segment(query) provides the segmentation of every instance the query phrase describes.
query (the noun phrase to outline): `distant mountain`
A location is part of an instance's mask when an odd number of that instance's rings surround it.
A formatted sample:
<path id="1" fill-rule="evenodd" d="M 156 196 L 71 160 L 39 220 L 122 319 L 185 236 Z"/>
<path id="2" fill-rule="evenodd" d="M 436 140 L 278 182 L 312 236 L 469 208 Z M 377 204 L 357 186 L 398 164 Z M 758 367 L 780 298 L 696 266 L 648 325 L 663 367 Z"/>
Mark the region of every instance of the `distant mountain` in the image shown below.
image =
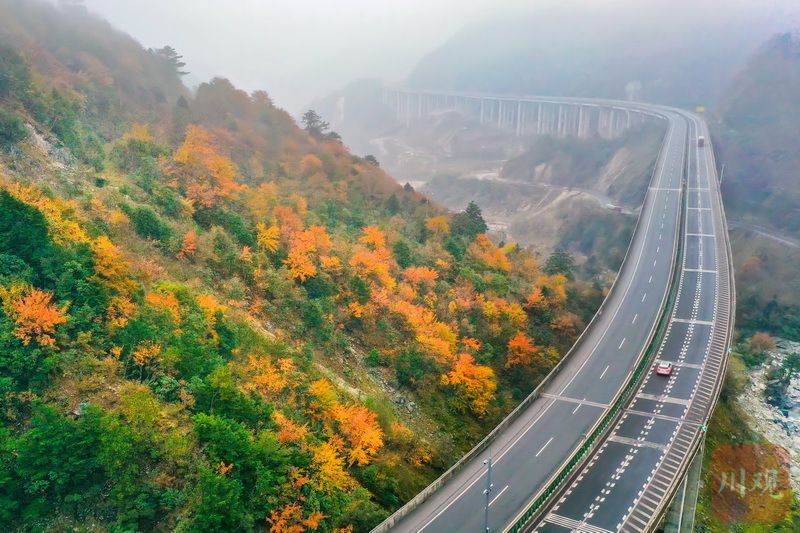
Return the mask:
<path id="1" fill-rule="evenodd" d="M 800 39 L 789 34 L 779 34 L 763 45 L 736 77 L 725 94 L 718 109 L 719 125 L 714 129 L 719 139 L 716 145 L 718 164 L 726 164 L 723 182 L 723 191 L 726 207 L 741 216 L 751 215 L 757 218 L 759 223 L 800 236 L 800 151 L 800 98 Z"/>
<path id="2" fill-rule="evenodd" d="M 572 1 L 522 12 L 507 12 L 464 29 L 420 61 L 406 82 L 411 88 L 513 94 L 536 94 L 636 99 L 688 107 L 708 105 L 715 100 L 743 59 L 771 34 L 791 28 L 798 19 L 800 7 L 776 0 L 756 3 L 682 0 L 666 2 L 644 1 L 622 7 L 607 3 Z"/>

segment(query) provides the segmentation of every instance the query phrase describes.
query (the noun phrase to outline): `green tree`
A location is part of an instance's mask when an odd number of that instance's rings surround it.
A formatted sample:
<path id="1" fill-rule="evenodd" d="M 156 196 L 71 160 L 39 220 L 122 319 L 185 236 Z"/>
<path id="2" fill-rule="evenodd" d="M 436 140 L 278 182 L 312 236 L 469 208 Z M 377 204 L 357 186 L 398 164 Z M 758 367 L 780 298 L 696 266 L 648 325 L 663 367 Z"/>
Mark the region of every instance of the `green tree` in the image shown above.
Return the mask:
<path id="1" fill-rule="evenodd" d="M 330 125 L 328 122 L 322 120 L 322 118 L 315 110 L 308 110 L 301 118 L 305 131 L 319 141 L 328 142 L 341 142 L 341 136 L 337 133 L 333 131 L 329 131 Z"/>
<path id="2" fill-rule="evenodd" d="M 395 215 L 401 211 L 401 206 L 396 194 L 392 193 L 385 203 L 387 209 L 391 215 Z"/>
<path id="3" fill-rule="evenodd" d="M 315 111 L 310 109 L 303 115 L 301 120 L 304 126 L 305 131 L 309 133 L 313 137 L 319 140 L 323 139 L 330 126 L 328 122 L 323 121 L 321 116 Z"/>
<path id="4" fill-rule="evenodd" d="M 0 191 L 0 254 L 6 254 L 17 257 L 29 265 L 38 265 L 43 258 L 49 256 L 51 248 L 48 233 L 47 221 L 41 211 L 16 199 L 6 191 Z"/>
<path id="5" fill-rule="evenodd" d="M 551 255 L 548 258 L 543 269 L 543 272 L 549 275 L 562 274 L 569 280 L 574 279 L 573 268 L 574 270 L 574 261 L 572 255 L 566 250 L 560 247 L 555 249 Z"/>
<path id="6" fill-rule="evenodd" d="M 454 214 L 451 220 L 451 230 L 453 234 L 462 236 L 471 241 L 477 234 L 484 234 L 488 232 L 488 227 L 482 215 L 480 208 L 471 200 L 464 211 Z"/>
<path id="7" fill-rule="evenodd" d="M 406 241 L 402 240 L 398 240 L 393 246 L 393 255 L 398 264 L 402 268 L 406 268 L 414 264 L 414 260 L 413 251 Z"/>
<path id="8" fill-rule="evenodd" d="M 189 72 L 180 70 L 187 65 L 182 60 L 183 56 L 179 55 L 173 47 L 169 46 L 166 46 L 162 48 L 155 50 L 156 55 L 164 59 L 173 67 L 175 72 L 180 76 L 184 76 L 190 73 Z"/>
<path id="9" fill-rule="evenodd" d="M 0 148 L 8 148 L 17 143 L 26 139 L 28 135 L 23 122 L 17 114 L 0 107 Z"/>
<path id="10" fill-rule="evenodd" d="M 165 244 L 172 235 L 172 229 L 165 223 L 161 219 L 151 207 L 147 206 L 141 206 L 131 207 L 125 204 L 121 208 L 130 218 L 133 223 L 136 233 L 146 239 L 153 239 Z"/>
<path id="11" fill-rule="evenodd" d="M 101 469 L 98 458 L 99 441 L 98 420 L 102 415 L 99 410 L 89 409 L 76 421 L 64 417 L 54 407 L 44 406 L 38 408 L 31 422 L 30 429 L 19 438 L 17 445 L 17 473 L 22 482 L 24 490 L 32 499 L 28 512 L 41 516 L 52 515 L 51 505 L 76 504 L 100 489 Z"/>
<path id="12" fill-rule="evenodd" d="M 21 480 L 14 475 L 14 466 L 16 462 L 16 456 L 9 430 L 6 428 L 0 428 L 0 464 L 4 465 L 4 468 L 0 468 L 0 522 L 10 524 L 14 518 L 18 515 L 22 493 Z"/>
<path id="13" fill-rule="evenodd" d="M 208 468 L 201 474 L 197 488 L 197 502 L 190 525 L 185 529 L 191 532 L 203 533 L 208 532 L 237 532 L 250 530 L 253 520 L 242 503 L 242 486 L 240 482 L 233 478 L 218 475 Z"/>
<path id="14" fill-rule="evenodd" d="M 172 112 L 172 121 L 170 135 L 170 141 L 175 144 L 183 142 L 187 126 L 192 123 L 192 112 L 186 99 L 182 94 L 178 98 Z"/>
<path id="15" fill-rule="evenodd" d="M 0 45 L 0 98 L 21 98 L 27 91 L 30 84 L 30 74 L 27 66 L 24 60 L 17 51 L 8 46 Z"/>

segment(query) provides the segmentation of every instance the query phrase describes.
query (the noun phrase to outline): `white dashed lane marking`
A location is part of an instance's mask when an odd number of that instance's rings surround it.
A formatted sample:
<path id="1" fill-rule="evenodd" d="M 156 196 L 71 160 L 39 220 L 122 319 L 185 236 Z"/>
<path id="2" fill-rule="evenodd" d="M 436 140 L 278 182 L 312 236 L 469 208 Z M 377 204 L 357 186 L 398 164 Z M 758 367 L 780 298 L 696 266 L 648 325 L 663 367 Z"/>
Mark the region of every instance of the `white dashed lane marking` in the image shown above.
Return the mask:
<path id="1" fill-rule="evenodd" d="M 492 499 L 488 505 L 490 506 L 506 491 L 509 487 L 509 485 L 506 485 L 497 495 L 496 497 Z"/>
<path id="2" fill-rule="evenodd" d="M 545 444 L 535 455 L 535 457 L 538 457 L 550 443 L 553 439 L 553 437 L 551 437 Z"/>

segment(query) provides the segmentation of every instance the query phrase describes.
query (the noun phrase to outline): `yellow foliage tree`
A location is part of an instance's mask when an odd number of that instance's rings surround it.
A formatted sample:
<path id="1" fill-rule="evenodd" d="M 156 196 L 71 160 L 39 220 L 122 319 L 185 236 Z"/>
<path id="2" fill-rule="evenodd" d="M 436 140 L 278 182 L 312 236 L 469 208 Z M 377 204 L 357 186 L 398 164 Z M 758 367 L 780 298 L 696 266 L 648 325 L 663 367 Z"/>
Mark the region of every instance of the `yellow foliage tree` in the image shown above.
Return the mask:
<path id="1" fill-rule="evenodd" d="M 149 143 L 153 141 L 153 139 L 149 132 L 149 128 L 147 125 L 137 124 L 132 125 L 131 129 L 122 138 L 127 141 L 135 141 L 143 143 Z"/>
<path id="2" fill-rule="evenodd" d="M 237 170 L 235 164 L 228 158 L 222 155 L 214 142 L 212 135 L 209 131 L 199 125 L 190 125 L 187 129 L 185 142 L 173 154 L 173 163 L 167 167 L 167 173 L 173 177 L 174 183 L 192 203 L 195 208 L 207 208 L 222 200 L 233 198 L 246 187 L 237 183 Z"/>
<path id="3" fill-rule="evenodd" d="M 162 349 L 160 345 L 156 343 L 147 342 L 138 345 L 131 354 L 131 358 L 136 366 L 145 366 L 148 364 L 160 354 Z"/>
<path id="4" fill-rule="evenodd" d="M 267 251 L 273 253 L 277 251 L 280 241 L 280 229 L 276 226 L 267 227 L 264 223 L 260 223 L 256 226 L 258 231 L 257 238 L 258 244 Z"/>
<path id="5" fill-rule="evenodd" d="M 484 264 L 486 267 L 503 271 L 508 271 L 512 268 L 510 261 L 506 255 L 507 248 L 501 248 L 492 243 L 486 234 L 478 234 L 473 242 L 468 249 L 468 253 L 473 258 Z"/>
<path id="6" fill-rule="evenodd" d="M 426 229 L 438 237 L 443 237 L 450 233 L 450 227 L 446 217 L 444 216 L 438 216 L 430 218 L 426 221 Z"/>
<path id="7" fill-rule="evenodd" d="M 311 477 L 311 482 L 316 489 L 329 494 L 338 491 L 348 492 L 355 484 L 355 480 L 346 472 L 344 458 L 340 455 L 333 443 L 329 442 L 324 442 L 312 450 L 312 465 L 315 475 Z"/>
<path id="8" fill-rule="evenodd" d="M 463 408 L 468 409 L 479 415 L 485 414 L 496 390 L 497 384 L 494 372 L 491 368 L 475 364 L 474 358 L 468 354 L 460 354 L 451 372 L 441 376 L 441 382 L 446 385 L 452 385 L 456 391 L 456 397 Z"/>
<path id="9" fill-rule="evenodd" d="M 337 418 L 341 430 L 347 441 L 347 454 L 349 464 L 365 465 L 372 461 L 379 450 L 383 445 L 383 433 L 377 421 L 377 415 L 363 406 L 352 405 L 337 410 Z"/>

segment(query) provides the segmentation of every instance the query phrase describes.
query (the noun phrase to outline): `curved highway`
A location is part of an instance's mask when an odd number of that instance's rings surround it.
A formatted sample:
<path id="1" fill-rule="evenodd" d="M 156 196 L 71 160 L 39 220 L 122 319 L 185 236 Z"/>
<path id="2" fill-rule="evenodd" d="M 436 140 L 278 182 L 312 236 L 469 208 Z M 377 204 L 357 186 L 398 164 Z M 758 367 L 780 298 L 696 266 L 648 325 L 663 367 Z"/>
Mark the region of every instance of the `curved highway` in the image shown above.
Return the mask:
<path id="1" fill-rule="evenodd" d="M 660 343 L 656 361 L 671 361 L 675 368 L 670 376 L 659 376 L 651 369 L 625 407 L 609 435 L 555 500 L 526 531 L 557 533 L 572 531 L 599 533 L 610 531 L 640 532 L 653 530 L 700 439 L 716 399 L 725 364 L 725 353 L 730 335 L 730 312 L 733 307 L 727 236 L 710 144 L 698 149 L 696 140 L 699 134 L 708 138 L 707 128 L 695 117 L 687 114 L 690 130 L 690 150 L 687 168 L 686 207 L 684 217 L 683 253 L 676 298 L 664 337 Z"/>
<path id="2" fill-rule="evenodd" d="M 655 327 L 661 316 L 673 278 L 681 229 L 682 190 L 689 146 L 690 124 L 682 114 L 666 108 L 637 105 L 668 120 L 667 132 L 628 254 L 613 290 L 592 323 L 560 370 L 535 399 L 491 444 L 424 501 L 397 513 L 374 531 L 425 532 L 483 531 L 487 523 L 489 531 L 503 531 L 512 525 L 592 432 L 630 377 L 651 341 Z M 675 374 L 689 375 L 692 362 L 686 361 Z M 696 261 L 690 266 L 703 271 L 707 265 L 701 254 L 700 264 Z M 690 225 L 686 230 L 702 236 L 703 229 Z M 577 486 L 590 488 L 594 486 L 589 480 L 579 480 Z M 544 527 L 565 528 L 550 520 Z M 690 246 L 704 242 L 705 237 L 697 237 Z M 681 280 L 689 291 L 694 281 Z M 702 209 L 694 220 L 705 220 Z M 582 503 L 577 503 L 574 511 L 579 514 Z M 569 504 L 563 500 L 559 513 Z M 713 320 L 703 313 L 703 320 Z"/>

